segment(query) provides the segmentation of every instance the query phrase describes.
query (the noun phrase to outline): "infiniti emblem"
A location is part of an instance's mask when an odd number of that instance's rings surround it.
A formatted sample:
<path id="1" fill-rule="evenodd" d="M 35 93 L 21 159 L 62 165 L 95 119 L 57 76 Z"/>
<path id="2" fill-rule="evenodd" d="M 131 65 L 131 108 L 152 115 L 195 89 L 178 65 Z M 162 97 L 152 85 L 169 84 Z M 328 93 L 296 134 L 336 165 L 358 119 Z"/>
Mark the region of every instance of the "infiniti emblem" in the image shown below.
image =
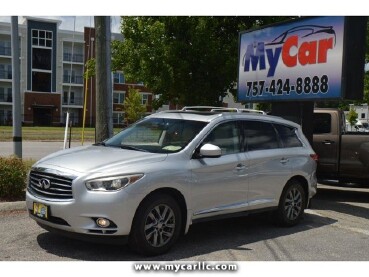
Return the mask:
<path id="1" fill-rule="evenodd" d="M 46 190 L 50 188 L 51 183 L 49 182 L 51 181 L 45 178 L 41 178 L 43 179 L 40 179 L 38 183 L 39 183 L 39 187 L 42 188 L 46 189 Z"/>

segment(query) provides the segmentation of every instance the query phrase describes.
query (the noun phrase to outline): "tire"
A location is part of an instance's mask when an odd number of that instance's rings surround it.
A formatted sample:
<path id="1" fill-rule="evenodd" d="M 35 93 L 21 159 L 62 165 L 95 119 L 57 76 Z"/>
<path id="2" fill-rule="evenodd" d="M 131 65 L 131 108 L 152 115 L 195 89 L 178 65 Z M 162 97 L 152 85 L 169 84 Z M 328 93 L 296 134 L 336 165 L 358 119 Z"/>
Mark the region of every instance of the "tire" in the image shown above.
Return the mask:
<path id="1" fill-rule="evenodd" d="M 304 189 L 300 182 L 296 180 L 290 180 L 286 185 L 282 193 L 279 203 L 278 210 L 276 211 L 276 215 L 277 223 L 282 226 L 288 227 L 293 226 L 299 223 L 302 218 L 304 211 L 306 207 L 306 194 Z"/>
<path id="2" fill-rule="evenodd" d="M 141 254 L 151 256 L 163 254 L 169 250 L 178 239 L 182 228 L 182 219 L 180 207 L 172 197 L 166 194 L 158 193 L 146 198 L 140 205 L 135 215 L 129 239 L 129 246 L 135 251 Z"/>

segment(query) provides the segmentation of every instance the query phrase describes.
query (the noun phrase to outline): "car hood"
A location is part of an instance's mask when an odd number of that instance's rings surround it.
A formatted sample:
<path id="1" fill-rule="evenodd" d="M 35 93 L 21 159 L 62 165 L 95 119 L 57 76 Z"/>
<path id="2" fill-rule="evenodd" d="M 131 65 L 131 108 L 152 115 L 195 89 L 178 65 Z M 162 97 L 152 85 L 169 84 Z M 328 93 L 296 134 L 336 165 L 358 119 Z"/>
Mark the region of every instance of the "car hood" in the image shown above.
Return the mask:
<path id="1" fill-rule="evenodd" d="M 168 154 L 160 154 L 131 150 L 127 150 L 114 147 L 98 146 L 86 146 L 84 147 L 78 147 L 59 151 L 45 157 L 36 163 L 33 167 L 48 167 L 49 165 L 53 167 L 63 168 L 83 173 L 90 172 L 97 172 L 108 171 L 116 167 L 127 166 L 137 164 L 143 164 L 159 162 L 165 160 Z"/>

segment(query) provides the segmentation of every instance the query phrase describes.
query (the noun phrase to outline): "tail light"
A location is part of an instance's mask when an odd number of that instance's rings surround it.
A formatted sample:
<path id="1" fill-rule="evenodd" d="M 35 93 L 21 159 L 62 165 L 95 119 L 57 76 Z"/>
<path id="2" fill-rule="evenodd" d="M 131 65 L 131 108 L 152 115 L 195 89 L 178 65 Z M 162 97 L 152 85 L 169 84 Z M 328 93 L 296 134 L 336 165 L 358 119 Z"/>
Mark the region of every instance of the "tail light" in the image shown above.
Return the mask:
<path id="1" fill-rule="evenodd" d="M 310 154 L 310 157 L 316 162 L 318 162 L 319 158 L 318 154 L 314 153 L 315 154 Z"/>

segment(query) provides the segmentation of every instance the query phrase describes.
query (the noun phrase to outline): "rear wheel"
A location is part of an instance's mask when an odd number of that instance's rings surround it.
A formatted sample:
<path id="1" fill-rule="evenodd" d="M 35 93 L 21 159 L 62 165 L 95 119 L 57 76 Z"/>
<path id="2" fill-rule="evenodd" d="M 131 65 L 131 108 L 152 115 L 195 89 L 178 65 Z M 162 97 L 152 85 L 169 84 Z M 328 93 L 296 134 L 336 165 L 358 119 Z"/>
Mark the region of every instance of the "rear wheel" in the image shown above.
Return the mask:
<path id="1" fill-rule="evenodd" d="M 299 181 L 295 180 L 290 180 L 286 185 L 282 193 L 279 203 L 278 209 L 276 213 L 278 222 L 280 225 L 287 226 L 293 226 L 297 224 L 301 219 L 303 215 L 304 211 L 306 207 L 306 194 L 304 189 L 302 185 Z"/>
<path id="2" fill-rule="evenodd" d="M 158 255 L 167 252 L 177 240 L 180 234 L 182 222 L 180 208 L 176 201 L 171 196 L 164 194 L 154 194 L 154 195 L 144 200 L 138 209 L 135 216 L 129 241 L 131 248 L 137 252 L 147 255 Z"/>

